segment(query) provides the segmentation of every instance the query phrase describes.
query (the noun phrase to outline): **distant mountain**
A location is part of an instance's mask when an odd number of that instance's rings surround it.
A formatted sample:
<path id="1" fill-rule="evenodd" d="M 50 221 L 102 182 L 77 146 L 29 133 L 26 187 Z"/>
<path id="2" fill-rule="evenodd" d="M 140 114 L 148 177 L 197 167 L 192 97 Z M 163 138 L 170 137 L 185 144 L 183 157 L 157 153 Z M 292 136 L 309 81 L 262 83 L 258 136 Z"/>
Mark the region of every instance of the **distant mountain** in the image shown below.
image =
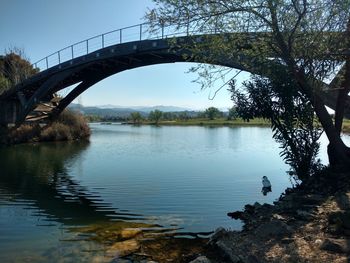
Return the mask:
<path id="1" fill-rule="evenodd" d="M 167 106 L 159 105 L 157 106 L 150 106 L 152 107 L 141 106 L 129 107 L 131 108 L 135 110 L 136 110 L 149 113 L 150 111 L 159 110 L 165 112 L 175 112 L 190 111 L 194 111 L 188 108 L 179 107 L 175 106 Z"/>
<path id="2" fill-rule="evenodd" d="M 140 112 L 142 116 L 148 116 L 149 112 L 157 109 L 164 112 L 181 112 L 186 111 L 195 112 L 195 111 L 185 108 L 173 106 L 163 106 L 163 105 L 147 107 L 148 106 L 134 106 L 126 107 L 110 105 L 94 106 L 84 106 L 77 104 L 72 103 L 68 106 L 70 109 L 78 111 L 86 115 L 95 115 L 103 117 L 104 116 L 116 116 L 124 118 L 129 116 L 133 112 Z"/>
<path id="3" fill-rule="evenodd" d="M 93 106 L 94 107 L 102 109 L 128 109 L 145 112 L 149 112 L 156 109 L 166 112 L 174 112 L 185 111 L 189 111 L 192 109 L 182 107 L 172 106 L 156 105 L 158 106 L 120 106 L 108 104 L 107 105 L 103 105 Z"/>

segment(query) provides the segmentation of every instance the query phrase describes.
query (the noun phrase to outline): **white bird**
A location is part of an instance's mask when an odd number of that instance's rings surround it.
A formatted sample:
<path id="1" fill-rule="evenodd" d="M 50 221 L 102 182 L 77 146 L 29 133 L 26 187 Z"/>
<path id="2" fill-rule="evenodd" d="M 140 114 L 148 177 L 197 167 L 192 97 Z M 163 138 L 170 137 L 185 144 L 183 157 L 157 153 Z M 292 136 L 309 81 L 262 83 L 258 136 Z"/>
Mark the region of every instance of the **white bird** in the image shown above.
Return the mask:
<path id="1" fill-rule="evenodd" d="M 263 176 L 262 179 L 262 183 L 264 188 L 268 188 L 271 187 L 271 184 L 269 180 L 266 176 Z"/>

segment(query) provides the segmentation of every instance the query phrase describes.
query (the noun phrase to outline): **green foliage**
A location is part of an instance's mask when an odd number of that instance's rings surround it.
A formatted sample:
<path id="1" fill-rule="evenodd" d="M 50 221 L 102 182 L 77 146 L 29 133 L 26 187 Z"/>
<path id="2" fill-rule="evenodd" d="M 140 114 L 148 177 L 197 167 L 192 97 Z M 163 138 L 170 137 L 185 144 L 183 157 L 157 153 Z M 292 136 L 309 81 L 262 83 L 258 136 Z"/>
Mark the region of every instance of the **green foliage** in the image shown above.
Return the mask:
<path id="1" fill-rule="evenodd" d="M 231 107 L 233 108 L 230 108 L 228 113 L 227 120 L 235 120 L 239 117 L 237 112 L 236 107 Z"/>
<path id="2" fill-rule="evenodd" d="M 210 120 L 214 120 L 215 118 L 222 117 L 223 115 L 223 113 L 218 109 L 214 107 L 210 107 L 206 109 L 204 113 L 206 117 L 210 119 Z"/>
<path id="3" fill-rule="evenodd" d="M 181 120 L 186 121 L 190 119 L 190 117 L 186 111 L 182 111 L 184 112 L 180 112 L 178 115 L 178 119 Z"/>
<path id="4" fill-rule="evenodd" d="M 347 50 L 350 45 L 350 1 L 339 0 L 301 1 L 280 0 L 252 1 L 233 0 L 227 1 L 215 0 L 209 1 L 187 0 L 154 0 L 157 4 L 155 9 L 149 13 L 149 20 L 156 25 L 161 21 L 166 24 L 175 25 L 184 33 L 188 27 L 193 34 L 202 34 L 200 42 L 190 42 L 186 47 L 181 43 L 181 48 L 190 50 L 190 59 L 204 62 L 210 64 L 215 64 L 222 59 L 226 64 L 237 65 L 242 69 L 261 76 L 278 78 L 280 73 L 276 68 L 284 68 L 295 89 L 294 94 L 298 93 L 297 101 L 301 100 L 304 105 L 310 103 L 327 135 L 332 151 L 328 151 L 331 167 L 347 167 L 347 172 L 350 168 L 349 163 L 350 159 L 349 150 L 342 141 L 339 127 L 343 118 L 344 109 L 349 99 L 347 95 L 350 90 L 350 61 Z M 218 68 L 202 64 L 192 69 L 198 73 L 204 87 L 211 87 L 216 79 L 221 78 L 227 68 Z M 334 124 L 325 107 L 326 103 L 325 82 L 331 80 L 336 75 L 336 80 L 329 87 L 339 89 L 336 108 L 336 120 Z M 267 96 L 271 107 L 266 108 L 263 100 L 258 106 L 265 110 L 272 109 L 276 106 L 273 99 L 268 97 L 269 93 L 259 88 L 260 84 L 256 86 L 261 95 Z M 286 109 L 290 107 L 292 100 L 286 100 L 282 93 L 275 93 L 276 98 Z M 240 104 L 241 109 L 246 108 L 244 116 L 248 121 L 254 114 L 254 109 L 247 105 Z M 301 122 L 308 127 L 305 114 L 299 116 Z M 286 129 L 286 132 L 292 132 L 288 136 L 293 137 L 295 130 Z M 284 120 L 290 128 L 291 117 Z M 243 102 L 245 96 L 236 93 L 238 99 L 240 95 Z M 313 112 L 308 111 L 309 118 L 313 118 Z M 222 34 L 208 35 L 215 32 Z M 296 109 L 291 115 L 296 116 Z"/>
<path id="5" fill-rule="evenodd" d="M 5 90 L 7 90 L 9 88 L 10 84 L 9 80 L 6 78 L 1 74 L 0 75 L 0 94 Z"/>
<path id="6" fill-rule="evenodd" d="M 148 118 L 149 120 L 154 122 L 157 125 L 162 117 L 163 113 L 162 111 L 158 110 L 153 110 L 155 111 L 151 111 L 149 114 Z"/>
<path id="7" fill-rule="evenodd" d="M 298 91 L 296 83 L 292 79 L 288 77 L 288 73 L 281 71 L 278 78 L 276 73 L 268 79 L 256 76 L 252 77 L 250 81 L 244 83 L 245 93 L 235 89 L 234 82 L 231 83 L 232 98 L 237 106 L 237 114 L 245 120 L 249 120 L 255 118 L 262 118 L 270 120 L 273 133 L 273 138 L 280 144 L 281 152 L 280 154 L 288 165 L 292 166 L 290 174 L 296 179 L 304 180 L 313 175 L 319 170 L 321 166 L 318 159 L 316 160 L 319 148 L 318 140 L 322 133 L 315 117 L 313 107 L 304 94 Z"/>
<path id="8" fill-rule="evenodd" d="M 29 61 L 26 59 L 23 51 L 17 48 L 13 48 L 8 51 L 4 56 L 0 56 L 0 91 L 7 89 L 16 85 L 31 76 L 37 73 L 38 69 L 33 68 Z"/>
<path id="9" fill-rule="evenodd" d="M 132 112 L 130 115 L 130 119 L 132 120 L 134 124 L 139 124 L 141 122 L 142 118 L 141 114 L 138 112 Z"/>

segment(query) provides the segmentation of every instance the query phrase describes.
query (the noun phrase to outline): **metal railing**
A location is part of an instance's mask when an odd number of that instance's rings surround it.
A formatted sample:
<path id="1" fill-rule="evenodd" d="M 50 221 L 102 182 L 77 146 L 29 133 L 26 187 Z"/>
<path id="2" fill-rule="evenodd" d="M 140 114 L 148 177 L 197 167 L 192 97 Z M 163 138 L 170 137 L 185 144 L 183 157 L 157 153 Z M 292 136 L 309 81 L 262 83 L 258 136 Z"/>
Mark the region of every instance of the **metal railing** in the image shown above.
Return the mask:
<path id="1" fill-rule="evenodd" d="M 129 42 L 156 39 L 163 39 L 178 36 L 187 36 L 193 33 L 190 28 L 189 24 L 181 26 L 167 26 L 161 25 L 157 27 L 151 26 L 148 22 L 115 30 L 89 38 L 71 45 L 51 54 L 32 64 L 32 66 L 42 71 L 65 62 L 81 56 L 86 55 L 102 48 L 110 46 Z"/>

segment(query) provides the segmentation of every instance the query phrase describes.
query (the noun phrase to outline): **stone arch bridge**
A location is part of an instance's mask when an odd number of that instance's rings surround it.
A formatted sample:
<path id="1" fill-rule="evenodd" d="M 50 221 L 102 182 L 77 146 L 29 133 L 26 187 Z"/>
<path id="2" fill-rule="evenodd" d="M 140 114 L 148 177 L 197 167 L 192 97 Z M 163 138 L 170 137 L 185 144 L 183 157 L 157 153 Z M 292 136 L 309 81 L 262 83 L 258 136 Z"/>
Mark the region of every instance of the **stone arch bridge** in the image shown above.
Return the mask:
<path id="1" fill-rule="evenodd" d="M 198 35 L 188 28 L 176 29 L 164 26 L 149 31 L 147 23 L 120 29 L 103 34 L 77 43 L 54 53 L 37 62 L 32 65 L 41 71 L 13 88 L 0 95 L 0 124 L 5 125 L 14 123 L 19 124 L 26 122 L 37 122 L 55 118 L 76 98 L 86 90 L 98 82 L 112 75 L 129 69 L 156 64 L 180 62 L 206 62 L 199 58 L 188 56 L 192 53 L 186 47 L 193 44 L 203 43 L 209 38 L 219 35 L 216 31 Z M 254 61 L 239 56 L 235 59 L 219 56 L 210 62 L 210 63 L 234 68 L 260 74 L 260 72 L 253 72 L 249 66 Z M 324 84 L 326 88 L 322 95 L 328 107 L 335 109 L 337 91 L 332 91 L 332 84 Z M 62 99 L 55 96 L 57 92 L 75 84 L 77 85 Z M 347 100 L 346 116 L 350 118 L 350 100 Z M 233 38 L 235 34 L 227 34 Z"/>

